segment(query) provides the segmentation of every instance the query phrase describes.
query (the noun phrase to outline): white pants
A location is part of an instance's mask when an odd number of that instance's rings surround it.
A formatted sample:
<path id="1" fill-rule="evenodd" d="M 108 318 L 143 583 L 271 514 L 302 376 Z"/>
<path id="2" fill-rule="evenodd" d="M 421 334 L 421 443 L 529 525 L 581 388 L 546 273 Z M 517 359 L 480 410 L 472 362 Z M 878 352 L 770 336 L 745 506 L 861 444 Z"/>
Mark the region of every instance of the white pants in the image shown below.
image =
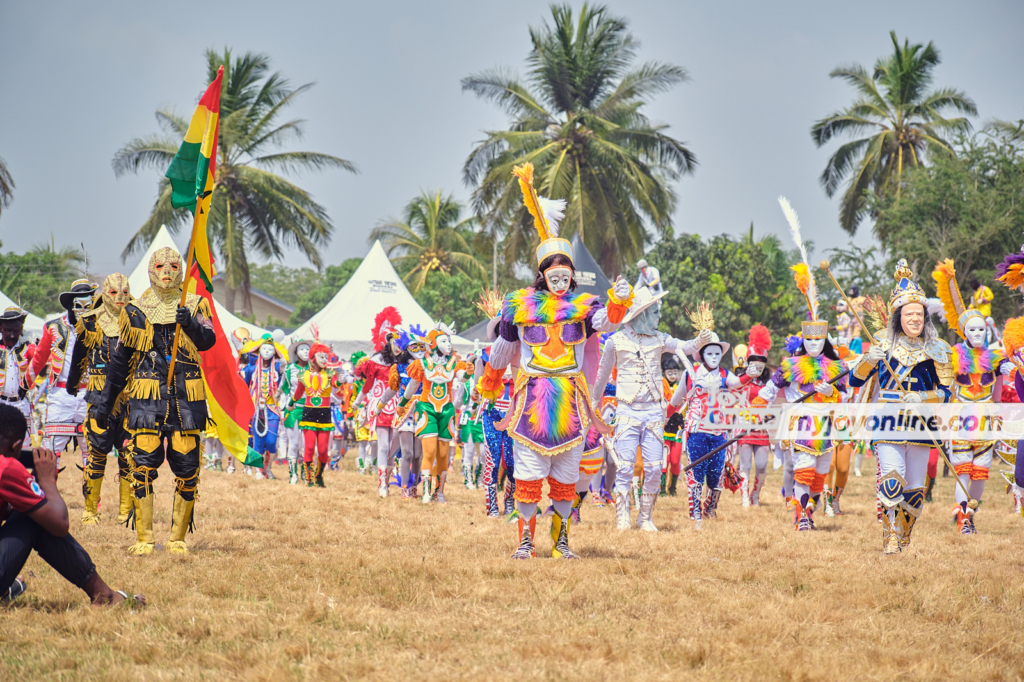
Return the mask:
<path id="1" fill-rule="evenodd" d="M 890 472 L 894 471 L 900 475 L 906 483 L 904 490 L 911 490 L 924 487 L 926 478 L 930 447 L 928 443 L 899 445 L 878 442 L 875 446 L 880 470 L 880 476 L 883 477 Z"/>
<path id="2" fill-rule="evenodd" d="M 279 438 L 278 453 L 283 453 L 288 460 L 289 464 L 293 464 L 302 458 L 304 447 L 304 442 L 302 434 L 297 421 L 295 425 L 291 427 L 284 427 L 284 420 L 282 420 L 279 430 Z"/>
<path id="3" fill-rule="evenodd" d="M 71 396 L 62 388 L 53 387 L 48 395 L 44 429 L 44 445 L 59 456 L 86 417 L 87 404 L 82 393 L 77 396 Z"/>
<path id="4" fill-rule="evenodd" d="M 740 473 L 745 478 L 750 478 L 752 459 L 756 477 L 764 480 L 766 476 L 766 471 L 770 453 L 768 445 L 763 445 L 739 444 Z"/>
<path id="5" fill-rule="evenodd" d="M 616 426 L 613 444 L 620 463 L 616 473 L 614 492 L 629 494 L 636 457 L 637 448 L 640 448 L 645 475 L 644 493 L 657 493 L 660 487 L 660 478 L 664 449 L 664 434 L 665 412 L 659 403 L 619 403 L 616 414 Z"/>
<path id="6" fill-rule="evenodd" d="M 560 483 L 575 485 L 579 479 L 579 467 L 583 452 L 583 443 L 565 452 L 552 456 L 540 454 L 515 442 L 513 449 L 514 463 L 514 473 L 516 480 L 527 481 L 541 480 L 550 476 Z"/>

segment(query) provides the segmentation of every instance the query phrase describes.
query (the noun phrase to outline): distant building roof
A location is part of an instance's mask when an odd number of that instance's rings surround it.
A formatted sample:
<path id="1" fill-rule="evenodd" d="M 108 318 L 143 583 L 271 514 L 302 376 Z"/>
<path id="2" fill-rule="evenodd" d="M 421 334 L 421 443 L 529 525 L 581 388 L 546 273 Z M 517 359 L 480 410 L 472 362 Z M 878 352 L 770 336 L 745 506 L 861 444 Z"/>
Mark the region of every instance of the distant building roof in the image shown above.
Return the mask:
<path id="1" fill-rule="evenodd" d="M 294 310 L 294 306 L 288 304 L 278 299 L 255 287 L 250 287 L 250 294 L 267 302 L 286 310 L 290 313 Z M 215 283 L 224 281 L 224 274 L 217 274 L 212 279 L 212 283 Z"/>

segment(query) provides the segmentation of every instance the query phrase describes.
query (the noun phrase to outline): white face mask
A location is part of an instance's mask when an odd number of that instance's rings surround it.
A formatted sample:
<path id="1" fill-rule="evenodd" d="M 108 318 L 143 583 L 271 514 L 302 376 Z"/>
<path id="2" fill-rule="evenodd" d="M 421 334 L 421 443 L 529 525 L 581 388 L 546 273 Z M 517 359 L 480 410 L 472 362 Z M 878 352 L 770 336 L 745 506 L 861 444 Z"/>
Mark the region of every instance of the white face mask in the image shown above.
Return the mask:
<path id="1" fill-rule="evenodd" d="M 554 266 L 545 271 L 544 276 L 550 291 L 557 296 L 561 296 L 567 293 L 571 284 L 572 276 L 572 270 L 564 266 Z"/>
<path id="2" fill-rule="evenodd" d="M 438 353 L 446 356 L 451 354 L 452 350 L 451 340 L 449 336 L 443 335 L 436 338 L 436 345 Z"/>
<path id="3" fill-rule="evenodd" d="M 676 369 L 667 369 L 664 373 L 665 378 L 670 382 L 674 383 L 679 380 L 680 374 L 680 370 Z"/>
<path id="4" fill-rule="evenodd" d="M 426 356 L 426 347 L 422 344 L 416 343 L 418 344 L 410 344 L 408 348 L 409 353 L 412 358 L 416 360 L 420 360 Z"/>
<path id="5" fill-rule="evenodd" d="M 702 352 L 702 358 L 705 365 L 708 369 L 716 369 L 719 367 L 722 357 L 722 352 L 720 347 L 716 345 L 710 345 Z"/>
<path id="6" fill-rule="evenodd" d="M 964 332 L 966 340 L 971 347 L 975 348 L 984 347 L 986 338 L 986 325 L 984 320 L 980 317 L 975 316 L 968 319 Z"/>
<path id="7" fill-rule="evenodd" d="M 803 339 L 803 346 L 808 356 L 813 357 L 818 357 L 823 351 L 826 339 L 822 338 L 815 339 Z"/>
<path id="8" fill-rule="evenodd" d="M 298 347 L 296 353 L 298 359 L 302 362 L 308 362 L 310 349 L 308 345 L 303 344 Z"/>
<path id="9" fill-rule="evenodd" d="M 275 347 L 269 344 L 265 344 L 260 347 L 259 352 L 260 357 L 265 360 L 269 360 L 274 357 L 275 353 Z"/>
<path id="10" fill-rule="evenodd" d="M 318 366 L 319 365 L 321 369 L 325 368 L 327 363 L 329 359 L 328 354 L 324 353 L 316 353 L 315 360 Z"/>

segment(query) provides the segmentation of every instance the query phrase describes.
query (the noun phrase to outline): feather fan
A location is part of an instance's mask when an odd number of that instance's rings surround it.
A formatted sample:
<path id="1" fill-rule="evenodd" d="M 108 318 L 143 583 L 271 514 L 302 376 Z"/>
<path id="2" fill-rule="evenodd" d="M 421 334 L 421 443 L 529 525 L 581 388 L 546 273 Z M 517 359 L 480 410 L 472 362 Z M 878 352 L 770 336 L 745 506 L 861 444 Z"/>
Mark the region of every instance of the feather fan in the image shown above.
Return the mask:
<path id="1" fill-rule="evenodd" d="M 525 206 L 534 219 L 534 224 L 542 241 L 557 235 L 552 234 L 546 216 L 544 206 L 537 194 L 534 185 L 534 165 L 528 162 L 522 165 L 514 167 L 512 172 L 518 178 L 520 187 L 523 194 Z"/>
<path id="2" fill-rule="evenodd" d="M 864 305 L 864 309 L 868 314 L 876 333 L 885 330 L 888 324 L 888 312 L 887 305 L 881 295 L 865 296 Z"/>
<path id="3" fill-rule="evenodd" d="M 1003 261 L 996 266 L 996 280 L 1002 283 L 1006 286 L 1012 289 L 1018 289 L 1024 286 L 1024 248 L 1021 252 L 1010 254 L 1005 257 Z"/>
<path id="4" fill-rule="evenodd" d="M 1003 343 L 1006 357 L 1013 360 L 1017 351 L 1024 348 L 1024 317 L 1009 319 L 1005 324 L 1003 336 Z"/>

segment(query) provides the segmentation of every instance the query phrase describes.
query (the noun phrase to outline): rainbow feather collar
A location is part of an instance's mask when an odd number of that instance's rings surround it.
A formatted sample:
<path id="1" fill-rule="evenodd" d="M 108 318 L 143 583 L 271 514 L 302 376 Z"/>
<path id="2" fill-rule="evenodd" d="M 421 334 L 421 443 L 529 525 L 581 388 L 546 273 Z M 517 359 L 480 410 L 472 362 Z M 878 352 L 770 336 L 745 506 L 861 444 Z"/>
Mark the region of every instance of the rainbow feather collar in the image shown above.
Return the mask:
<path id="1" fill-rule="evenodd" d="M 997 367 L 1003 356 L 999 352 L 984 348 L 970 348 L 964 342 L 954 346 L 953 362 L 956 375 L 962 375 L 981 374 L 991 372 Z"/>
<path id="2" fill-rule="evenodd" d="M 503 320 L 511 322 L 516 325 L 543 325 L 584 321 L 590 312 L 593 305 L 598 302 L 597 297 L 589 294 L 568 294 L 562 297 L 558 297 L 546 291 L 538 291 L 532 288 L 527 288 L 510 293 L 505 300 L 502 313 Z"/>
<path id="3" fill-rule="evenodd" d="M 784 378 L 787 382 L 803 385 L 832 380 L 842 372 L 844 368 L 841 362 L 831 360 L 822 355 L 815 358 L 805 355 L 784 358 L 780 367 Z"/>

